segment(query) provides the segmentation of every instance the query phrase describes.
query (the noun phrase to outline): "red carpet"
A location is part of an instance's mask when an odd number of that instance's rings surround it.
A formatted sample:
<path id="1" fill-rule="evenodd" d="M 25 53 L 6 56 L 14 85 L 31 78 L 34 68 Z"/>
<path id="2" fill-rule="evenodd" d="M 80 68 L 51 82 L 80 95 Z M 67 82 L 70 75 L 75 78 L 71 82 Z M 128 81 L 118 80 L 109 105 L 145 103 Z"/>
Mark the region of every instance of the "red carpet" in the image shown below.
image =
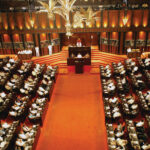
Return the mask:
<path id="1" fill-rule="evenodd" d="M 59 75 L 56 83 L 50 103 L 41 132 L 41 133 L 36 150 L 107 150 L 106 131 L 104 121 L 104 113 L 102 99 L 100 83 L 99 74 L 89 74 L 91 73 L 77 74 L 71 73 L 67 75 Z"/>

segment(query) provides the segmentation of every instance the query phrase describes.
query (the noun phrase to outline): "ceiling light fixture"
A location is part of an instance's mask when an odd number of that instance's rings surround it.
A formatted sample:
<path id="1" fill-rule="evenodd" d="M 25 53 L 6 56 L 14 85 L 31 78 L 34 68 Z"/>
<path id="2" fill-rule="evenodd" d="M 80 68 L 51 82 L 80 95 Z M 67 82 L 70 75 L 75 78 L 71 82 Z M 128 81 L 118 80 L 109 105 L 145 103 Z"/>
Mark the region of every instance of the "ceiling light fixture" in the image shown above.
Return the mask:
<path id="1" fill-rule="evenodd" d="M 41 1 L 37 1 L 46 9 L 44 10 L 37 11 L 40 12 L 46 11 L 48 14 L 49 19 L 55 20 L 55 14 L 57 14 L 61 16 L 65 21 L 66 34 L 67 36 L 71 36 L 72 35 L 71 31 L 73 26 L 75 28 L 83 26 L 83 22 L 85 22 L 87 26 L 88 25 L 94 22 L 95 19 L 97 19 L 96 14 L 100 11 L 95 12 L 93 11 L 91 7 L 90 7 L 86 10 L 82 8 L 81 7 L 80 11 L 75 11 L 75 13 L 73 17 L 73 22 L 71 25 L 70 16 L 70 12 L 73 12 L 73 7 L 74 3 L 78 0 L 49 0 L 49 4 L 46 3 Z M 60 4 L 58 5 L 56 7 L 56 4 Z"/>

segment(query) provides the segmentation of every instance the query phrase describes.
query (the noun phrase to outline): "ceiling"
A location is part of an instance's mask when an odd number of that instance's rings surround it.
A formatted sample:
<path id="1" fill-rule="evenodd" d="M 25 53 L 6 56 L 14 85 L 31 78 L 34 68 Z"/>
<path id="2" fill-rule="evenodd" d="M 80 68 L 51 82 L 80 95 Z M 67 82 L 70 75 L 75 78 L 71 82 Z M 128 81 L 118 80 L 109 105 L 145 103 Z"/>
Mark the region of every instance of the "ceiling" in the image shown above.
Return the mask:
<path id="1" fill-rule="evenodd" d="M 96 9 L 125 9 L 123 8 L 132 9 L 141 9 L 148 8 L 143 6 L 146 4 L 147 4 L 146 7 L 147 5 L 150 9 L 150 0 L 76 0 L 74 7 L 76 7 L 78 8 L 82 6 L 82 7 L 86 7 L 91 6 Z M 1 12 L 6 11 L 27 11 L 29 10 L 29 6 L 32 11 L 37 11 L 35 10 L 43 9 L 37 1 L 39 0 L 0 0 L 0 10 Z M 47 2 L 48 4 L 48 0 L 42 0 L 40 1 Z"/>

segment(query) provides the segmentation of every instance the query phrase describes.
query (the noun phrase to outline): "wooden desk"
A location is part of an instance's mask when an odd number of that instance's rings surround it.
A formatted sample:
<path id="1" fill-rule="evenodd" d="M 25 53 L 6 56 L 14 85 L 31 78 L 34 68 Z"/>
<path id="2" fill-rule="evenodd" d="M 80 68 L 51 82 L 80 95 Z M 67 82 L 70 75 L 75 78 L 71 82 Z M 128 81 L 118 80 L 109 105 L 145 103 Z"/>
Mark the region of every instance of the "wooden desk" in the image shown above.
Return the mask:
<path id="1" fill-rule="evenodd" d="M 32 54 L 19 54 L 17 55 L 19 59 L 24 60 L 30 60 L 32 58 Z"/>
<path id="2" fill-rule="evenodd" d="M 127 53 L 128 58 L 134 58 L 141 57 L 141 51 L 138 49 L 132 49 L 132 51 Z"/>
<path id="3" fill-rule="evenodd" d="M 67 64 L 70 65 L 75 65 L 75 61 L 82 60 L 83 60 L 83 64 L 86 65 L 91 65 L 91 59 L 89 58 L 67 58 Z"/>
<path id="4" fill-rule="evenodd" d="M 83 61 L 83 65 L 91 65 L 91 47 L 69 47 L 69 57 L 67 59 L 67 64 L 70 65 L 75 65 L 75 61 L 82 60 Z M 80 54 L 82 55 L 82 58 L 77 58 L 77 55 Z M 88 58 L 86 57 L 88 54 Z M 73 54 L 74 57 L 72 57 Z"/>
<path id="5" fill-rule="evenodd" d="M 75 71 L 77 74 L 82 73 L 83 73 L 83 68 L 84 60 L 83 59 L 79 59 L 75 61 Z"/>
<path id="6" fill-rule="evenodd" d="M 22 50 L 18 51 L 18 54 L 17 55 L 20 60 L 27 60 L 31 59 L 33 54 L 32 50 Z"/>

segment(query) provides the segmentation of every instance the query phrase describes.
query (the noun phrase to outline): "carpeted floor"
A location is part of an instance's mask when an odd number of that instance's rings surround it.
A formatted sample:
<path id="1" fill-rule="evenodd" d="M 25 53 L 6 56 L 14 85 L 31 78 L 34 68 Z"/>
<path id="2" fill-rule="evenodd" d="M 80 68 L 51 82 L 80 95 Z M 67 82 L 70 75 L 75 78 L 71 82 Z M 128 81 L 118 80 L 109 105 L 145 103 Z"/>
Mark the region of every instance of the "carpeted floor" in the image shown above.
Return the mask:
<path id="1" fill-rule="evenodd" d="M 59 75 L 56 83 L 47 113 L 45 119 L 44 124 L 41 130 L 41 133 L 36 150 L 107 150 L 106 131 L 104 121 L 104 114 L 102 100 L 101 90 L 100 83 L 99 74 L 89 74 L 91 73 L 77 74 L 72 73 L 65 75 Z"/>

